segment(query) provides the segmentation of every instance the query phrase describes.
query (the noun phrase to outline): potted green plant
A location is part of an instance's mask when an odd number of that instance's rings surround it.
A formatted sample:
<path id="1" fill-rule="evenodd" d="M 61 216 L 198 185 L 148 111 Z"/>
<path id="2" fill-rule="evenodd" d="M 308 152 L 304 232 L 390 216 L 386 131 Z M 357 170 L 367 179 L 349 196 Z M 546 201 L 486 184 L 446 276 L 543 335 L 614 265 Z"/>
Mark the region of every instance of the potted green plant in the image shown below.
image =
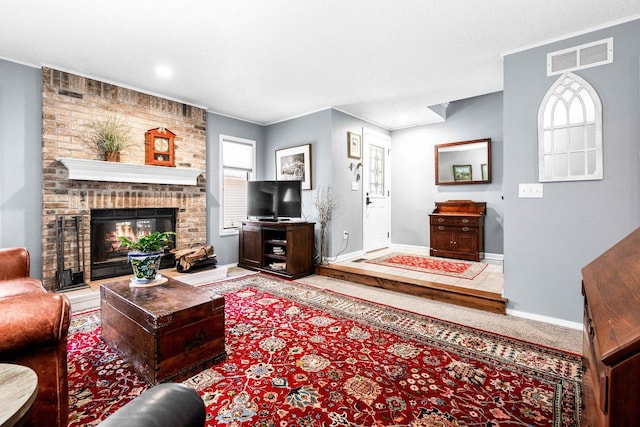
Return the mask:
<path id="1" fill-rule="evenodd" d="M 129 143 L 130 128 L 122 121 L 115 117 L 109 117 L 104 120 L 99 120 L 93 121 L 86 125 L 88 132 L 87 137 L 105 152 L 105 160 L 119 162 L 121 152 Z"/>
<path id="2" fill-rule="evenodd" d="M 152 233 L 132 240 L 124 236 L 117 236 L 121 247 L 129 247 L 128 259 L 132 266 L 136 281 L 141 282 L 155 281 L 160 264 L 160 261 L 165 249 L 171 241 L 168 236 L 175 235 L 175 232 L 162 232 L 156 231 Z"/>

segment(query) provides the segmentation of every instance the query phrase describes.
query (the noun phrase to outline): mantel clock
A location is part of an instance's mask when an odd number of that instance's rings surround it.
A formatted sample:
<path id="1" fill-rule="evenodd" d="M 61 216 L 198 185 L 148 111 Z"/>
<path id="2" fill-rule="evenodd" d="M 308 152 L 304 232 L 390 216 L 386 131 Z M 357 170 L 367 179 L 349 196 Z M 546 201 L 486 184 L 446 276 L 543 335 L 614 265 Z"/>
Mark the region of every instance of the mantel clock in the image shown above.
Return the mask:
<path id="1" fill-rule="evenodd" d="M 145 134 L 145 164 L 150 165 L 175 167 L 174 140 L 175 134 L 166 128 L 157 128 L 149 130 Z"/>

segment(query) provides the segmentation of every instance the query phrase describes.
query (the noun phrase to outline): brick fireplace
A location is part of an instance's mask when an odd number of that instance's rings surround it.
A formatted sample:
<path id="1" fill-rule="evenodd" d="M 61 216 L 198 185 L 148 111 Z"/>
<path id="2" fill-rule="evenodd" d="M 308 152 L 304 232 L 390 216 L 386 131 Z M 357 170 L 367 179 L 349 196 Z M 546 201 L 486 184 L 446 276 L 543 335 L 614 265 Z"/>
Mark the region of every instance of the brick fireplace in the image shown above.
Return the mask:
<path id="1" fill-rule="evenodd" d="M 65 269 L 82 264 L 77 262 L 78 253 L 84 253 L 84 277 L 87 282 L 91 276 L 90 225 L 91 210 L 153 208 L 170 208 L 175 210 L 175 242 L 177 249 L 187 247 L 196 242 L 206 243 L 206 110 L 189 105 L 57 70 L 43 68 L 43 226 L 42 271 L 43 283 L 48 290 L 56 290 L 56 272 L 59 268 L 56 251 L 57 242 L 56 221 L 61 216 L 77 216 L 81 218 L 83 252 L 70 248 L 65 251 Z M 114 116 L 125 122 L 131 129 L 132 144 L 121 154 L 122 167 L 112 167 L 102 160 L 100 151 L 94 144 L 86 140 L 86 124 L 93 120 L 101 120 Z M 175 133 L 175 152 L 176 168 L 153 166 L 135 166 L 145 164 L 144 137 L 146 130 L 163 127 Z M 76 177 L 64 163 L 64 159 L 86 162 L 94 175 Z M 183 179 L 172 180 L 171 176 L 180 171 L 201 171 L 193 181 L 185 183 Z M 138 183 L 134 175 L 127 171 L 132 168 L 145 168 Z M 149 179 L 149 172 L 160 179 Z"/>

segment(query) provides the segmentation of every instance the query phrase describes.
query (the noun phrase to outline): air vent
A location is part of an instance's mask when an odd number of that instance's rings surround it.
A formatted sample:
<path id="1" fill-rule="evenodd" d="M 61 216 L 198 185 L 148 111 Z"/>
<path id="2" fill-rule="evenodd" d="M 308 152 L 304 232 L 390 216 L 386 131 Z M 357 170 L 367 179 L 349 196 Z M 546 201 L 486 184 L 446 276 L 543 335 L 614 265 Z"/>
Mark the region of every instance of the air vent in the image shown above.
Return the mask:
<path id="1" fill-rule="evenodd" d="M 613 62 L 613 38 L 606 39 L 554 52 L 547 54 L 547 75 L 549 76 L 563 73 L 569 71 L 573 71 L 611 63 Z"/>

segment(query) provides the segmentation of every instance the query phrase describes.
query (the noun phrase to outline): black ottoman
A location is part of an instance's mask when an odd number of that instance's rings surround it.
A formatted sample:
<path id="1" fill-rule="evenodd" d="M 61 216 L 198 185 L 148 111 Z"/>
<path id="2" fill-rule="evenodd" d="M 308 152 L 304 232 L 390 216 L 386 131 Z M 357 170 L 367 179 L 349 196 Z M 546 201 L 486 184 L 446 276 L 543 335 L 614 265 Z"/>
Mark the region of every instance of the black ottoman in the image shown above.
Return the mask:
<path id="1" fill-rule="evenodd" d="M 182 384 L 176 383 L 163 383 L 155 386 L 147 390 L 110 416 L 98 426 L 102 427 L 203 427 L 205 423 L 205 406 L 203 401 L 196 391 Z"/>

